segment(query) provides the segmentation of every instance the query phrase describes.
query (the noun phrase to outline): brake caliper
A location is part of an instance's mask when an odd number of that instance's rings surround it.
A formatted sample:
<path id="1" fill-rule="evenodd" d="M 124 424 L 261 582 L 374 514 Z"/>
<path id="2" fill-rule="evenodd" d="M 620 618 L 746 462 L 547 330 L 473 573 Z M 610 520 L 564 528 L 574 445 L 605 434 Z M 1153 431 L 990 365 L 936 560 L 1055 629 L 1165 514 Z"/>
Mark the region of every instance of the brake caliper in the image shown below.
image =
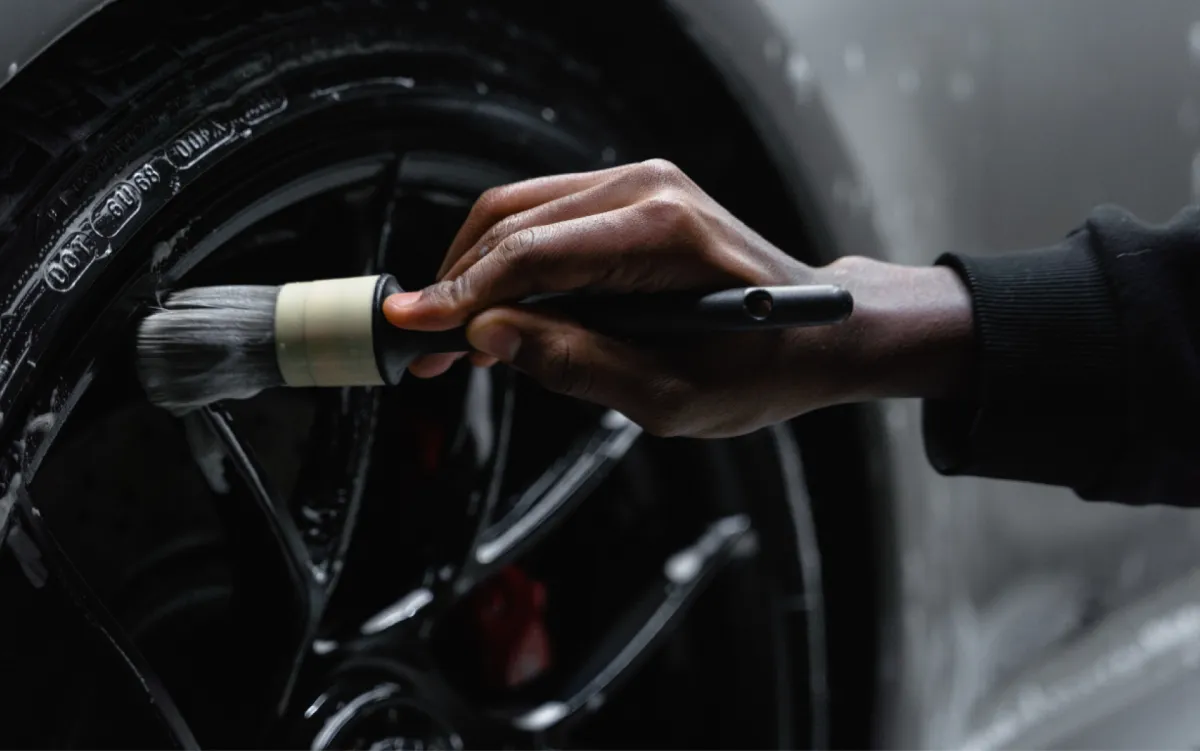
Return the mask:
<path id="1" fill-rule="evenodd" d="M 473 592 L 473 613 L 482 642 L 485 677 L 488 683 L 498 688 L 515 688 L 543 674 L 551 666 L 551 650 L 544 619 L 546 595 L 544 585 L 530 578 L 519 567 L 507 566 Z"/>

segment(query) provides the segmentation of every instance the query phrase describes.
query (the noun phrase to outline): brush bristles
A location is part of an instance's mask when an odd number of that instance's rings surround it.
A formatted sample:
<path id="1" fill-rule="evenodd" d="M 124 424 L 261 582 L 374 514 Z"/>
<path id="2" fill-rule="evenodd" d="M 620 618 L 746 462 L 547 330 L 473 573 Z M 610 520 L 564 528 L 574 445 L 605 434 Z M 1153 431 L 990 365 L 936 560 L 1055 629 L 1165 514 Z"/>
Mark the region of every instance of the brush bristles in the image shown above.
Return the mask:
<path id="1" fill-rule="evenodd" d="M 143 386 L 152 402 L 172 412 L 181 414 L 222 399 L 244 399 L 282 383 L 275 350 L 275 309 L 279 288 L 270 286 L 215 286 L 181 291 L 169 295 L 161 307 L 141 322 L 137 334 L 138 374 Z"/>

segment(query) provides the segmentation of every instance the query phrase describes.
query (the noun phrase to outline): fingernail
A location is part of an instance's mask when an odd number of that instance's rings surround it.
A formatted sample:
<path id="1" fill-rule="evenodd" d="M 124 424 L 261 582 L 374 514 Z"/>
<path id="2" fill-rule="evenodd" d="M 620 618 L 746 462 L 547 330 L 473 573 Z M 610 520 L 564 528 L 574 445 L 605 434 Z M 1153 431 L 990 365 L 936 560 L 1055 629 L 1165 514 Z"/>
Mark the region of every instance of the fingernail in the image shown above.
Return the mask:
<path id="1" fill-rule="evenodd" d="M 384 308 L 399 309 L 410 306 L 420 299 L 422 292 L 402 292 L 393 294 L 387 297 L 384 302 Z"/>
<path id="2" fill-rule="evenodd" d="M 505 362 L 512 362 L 521 344 L 519 332 L 511 326 L 495 322 L 468 329 L 468 340 L 475 349 Z"/>

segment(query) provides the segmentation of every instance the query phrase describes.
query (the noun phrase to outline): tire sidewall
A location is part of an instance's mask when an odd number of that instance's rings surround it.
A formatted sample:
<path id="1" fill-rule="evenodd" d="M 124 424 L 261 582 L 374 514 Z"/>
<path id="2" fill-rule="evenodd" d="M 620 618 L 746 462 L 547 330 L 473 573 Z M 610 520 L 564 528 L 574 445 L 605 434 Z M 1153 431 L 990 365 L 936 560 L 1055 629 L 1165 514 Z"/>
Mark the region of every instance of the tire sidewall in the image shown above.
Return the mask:
<path id="1" fill-rule="evenodd" d="M 141 266 L 141 281 L 159 291 L 171 287 L 197 259 L 188 257 L 188 243 L 178 243 L 169 256 L 151 258 L 143 230 L 208 173 L 249 150 L 278 128 L 354 100 L 356 92 L 330 94 L 339 79 L 351 89 L 356 81 L 392 78 L 400 83 L 385 90 L 364 89 L 357 94 L 387 104 L 456 102 L 461 115 L 514 118 L 514 149 L 530 139 L 519 133 L 520 120 L 558 138 L 559 153 L 547 158 L 562 171 L 603 167 L 631 150 L 621 143 L 594 103 L 601 100 L 583 81 L 562 78 L 548 47 L 513 43 L 511 38 L 479 33 L 490 22 L 475 12 L 469 17 L 398 23 L 380 9 L 375 15 L 324 16 L 325 5 L 291 17 L 288 24 L 262 18 L 184 57 L 180 74 L 133 92 L 75 151 L 45 171 L 62 173 L 17 226 L 0 252 L 0 296 L 6 303 L 0 319 L 0 415 L 0 436 L 27 427 L 31 415 L 52 415 L 58 425 L 87 384 L 88 372 L 68 373 L 48 384 L 37 369 L 82 341 L 81 332 L 93 322 L 71 317 L 113 267 Z M 462 57 L 459 76 L 426 78 L 419 64 L 423 53 Z M 24 455 L 7 475 L 26 464 L 45 436 L 25 436 Z M 314 90 L 314 79 L 327 84 Z"/>

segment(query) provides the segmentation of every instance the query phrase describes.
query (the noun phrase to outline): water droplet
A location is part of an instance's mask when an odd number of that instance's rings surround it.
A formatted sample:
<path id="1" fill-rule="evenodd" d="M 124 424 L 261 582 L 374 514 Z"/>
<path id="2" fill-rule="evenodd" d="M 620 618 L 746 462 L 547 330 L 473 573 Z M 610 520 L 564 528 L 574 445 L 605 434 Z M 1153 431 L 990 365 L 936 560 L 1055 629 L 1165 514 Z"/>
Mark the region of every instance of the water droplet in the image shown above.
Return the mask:
<path id="1" fill-rule="evenodd" d="M 848 73 L 855 74 L 861 73 L 865 68 L 866 59 L 864 50 L 858 44 L 851 44 L 846 47 L 843 53 L 843 62 Z"/>
<path id="2" fill-rule="evenodd" d="M 771 63 L 778 63 L 783 60 L 784 50 L 783 41 L 778 38 L 770 38 L 763 43 L 763 54 L 766 60 Z"/>
<path id="3" fill-rule="evenodd" d="M 919 73 L 913 69 L 909 68 L 901 71 L 898 75 L 897 82 L 900 89 L 905 93 L 912 94 L 919 90 L 921 82 Z"/>
<path id="4" fill-rule="evenodd" d="M 547 122 L 554 123 L 557 119 L 557 113 L 553 108 L 547 107 L 542 110 L 541 115 L 543 119 Z"/>
<path id="5" fill-rule="evenodd" d="M 475 89 L 479 95 L 485 95 L 489 92 L 489 88 L 487 84 L 481 81 L 475 83 Z"/>
<path id="6" fill-rule="evenodd" d="M 1200 20 L 1191 24 L 1188 33 L 1188 42 L 1189 52 L 1193 62 L 1200 63 Z"/>
<path id="7" fill-rule="evenodd" d="M 787 67 L 787 72 L 789 77 L 794 83 L 811 81 L 814 76 L 811 65 L 806 57 L 798 53 L 789 56 Z"/>
<path id="8" fill-rule="evenodd" d="M 973 98 L 976 86 L 974 78 L 970 73 L 963 71 L 955 72 L 951 77 L 949 87 L 950 95 L 955 101 L 964 102 Z"/>
<path id="9" fill-rule="evenodd" d="M 0 361 L 0 380 L 7 378 L 10 373 L 11 369 L 11 364 L 9 360 Z"/>
<path id="10" fill-rule="evenodd" d="M 787 76 L 798 99 L 805 100 L 811 97 L 815 92 L 816 79 L 814 70 L 806 57 L 799 53 L 794 53 L 788 57 L 786 68 Z"/>
<path id="11" fill-rule="evenodd" d="M 616 150 L 611 146 L 606 146 L 601 153 L 601 160 L 607 164 L 611 164 L 615 162 L 616 158 Z"/>
<path id="12" fill-rule="evenodd" d="M 19 68 L 18 63 L 14 61 L 9 64 L 7 68 L 7 74 L 10 79 L 16 75 Z"/>

